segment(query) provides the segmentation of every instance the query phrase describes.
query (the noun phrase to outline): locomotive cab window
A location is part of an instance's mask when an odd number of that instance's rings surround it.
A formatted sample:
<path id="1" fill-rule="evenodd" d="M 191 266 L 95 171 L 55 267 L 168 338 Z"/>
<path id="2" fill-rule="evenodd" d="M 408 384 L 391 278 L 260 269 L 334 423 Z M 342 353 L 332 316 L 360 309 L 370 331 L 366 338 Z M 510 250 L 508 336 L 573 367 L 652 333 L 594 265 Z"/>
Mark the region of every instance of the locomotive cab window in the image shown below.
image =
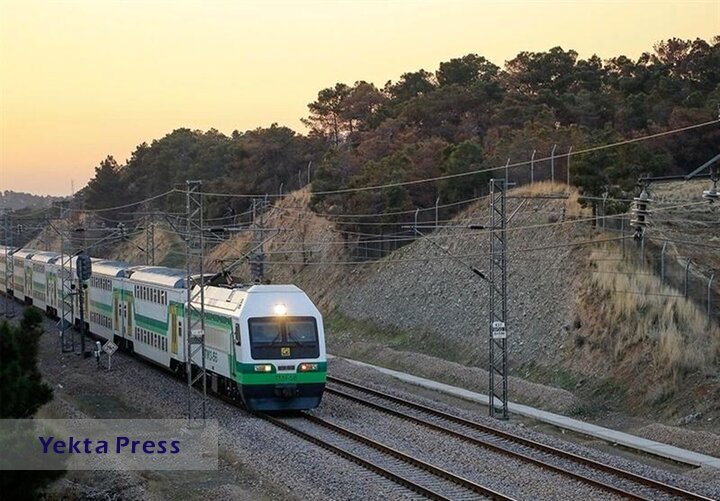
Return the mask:
<path id="1" fill-rule="evenodd" d="M 283 359 L 314 358 L 319 356 L 319 346 L 316 320 L 312 317 L 265 317 L 249 319 L 249 328 L 252 359 Z"/>

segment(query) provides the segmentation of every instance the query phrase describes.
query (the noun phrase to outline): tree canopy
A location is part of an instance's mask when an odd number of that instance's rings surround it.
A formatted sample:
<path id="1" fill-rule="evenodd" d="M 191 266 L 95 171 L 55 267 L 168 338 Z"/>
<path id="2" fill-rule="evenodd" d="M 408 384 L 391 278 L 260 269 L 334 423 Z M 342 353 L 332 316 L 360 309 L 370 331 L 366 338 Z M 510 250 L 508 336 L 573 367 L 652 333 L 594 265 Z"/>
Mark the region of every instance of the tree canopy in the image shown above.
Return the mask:
<path id="1" fill-rule="evenodd" d="M 141 143 L 124 165 L 109 157 L 98 164 L 95 177 L 83 192 L 88 209 L 133 202 L 162 192 L 188 179 L 205 179 L 213 190 L 241 194 L 286 192 L 305 184 L 303 172 L 312 161 L 313 191 L 409 181 L 500 167 L 510 158 L 513 163 L 528 161 L 535 149 L 538 158 L 547 157 L 554 146 L 558 154 L 626 138 L 632 138 L 716 119 L 720 102 L 720 35 L 710 41 L 673 39 L 662 41 L 636 59 L 621 55 L 604 60 L 594 55 L 583 60 L 576 51 L 555 47 L 543 52 L 521 52 L 500 67 L 475 53 L 440 62 L 436 71 L 418 70 L 407 72 L 380 88 L 362 79 L 351 85 L 340 82 L 319 91 L 303 121 L 309 131 L 304 135 L 278 125 L 225 136 L 212 128 L 207 132 L 179 129 L 150 144 Z M 665 137 L 601 154 L 573 156 L 571 178 L 583 192 L 597 194 L 610 185 L 623 190 L 632 189 L 633 177 L 642 172 L 669 174 L 689 172 L 715 154 L 720 140 L 720 128 L 708 127 L 679 135 Z M 361 192 L 313 197 L 313 208 L 330 214 L 388 212 L 432 205 L 439 196 L 443 204 L 451 204 L 486 190 L 487 175 L 460 176 L 443 182 L 412 185 L 384 193 Z M 213 215 L 248 207 L 247 199 L 210 203 Z M 529 168 L 513 170 L 514 181 L 529 181 Z M 535 179 L 547 178 L 548 162 L 536 165 Z M 377 218 L 359 219 L 345 229 L 359 230 Z M 556 179 L 565 181 L 565 160 L 558 164 Z M 381 220 L 394 223 L 406 217 L 399 215 Z M 381 224 L 364 232 L 384 232 Z"/>

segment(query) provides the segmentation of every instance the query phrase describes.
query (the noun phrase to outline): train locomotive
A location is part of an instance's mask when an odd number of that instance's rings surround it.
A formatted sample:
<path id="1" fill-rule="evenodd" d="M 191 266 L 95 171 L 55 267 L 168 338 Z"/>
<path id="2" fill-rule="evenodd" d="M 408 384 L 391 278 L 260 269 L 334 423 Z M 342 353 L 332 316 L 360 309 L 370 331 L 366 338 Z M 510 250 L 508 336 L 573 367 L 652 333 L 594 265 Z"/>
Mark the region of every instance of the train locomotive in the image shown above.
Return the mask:
<path id="1" fill-rule="evenodd" d="M 215 392 L 243 402 L 248 409 L 261 411 L 310 409 L 319 406 L 325 386 L 327 365 L 322 315 L 305 293 L 294 285 L 259 285 L 227 287 L 205 285 L 204 296 L 205 324 L 205 362 L 209 387 Z M 178 374 L 185 374 L 187 358 L 185 352 L 187 292 L 185 271 L 155 266 L 134 266 L 122 262 L 92 258 L 92 271 L 84 296 L 86 329 L 97 338 L 112 340 L 123 349 Z M 61 268 L 63 259 L 59 254 L 22 249 L 14 251 L 0 247 L 0 288 L 9 296 L 40 309 L 56 319 L 60 314 L 62 301 Z M 73 319 L 76 327 L 80 325 L 78 295 L 73 295 Z M 193 354 L 193 364 L 201 365 L 201 353 Z M 79 287 L 78 279 L 73 275 L 75 290 Z M 70 263 L 73 270 L 77 258 L 72 258 Z M 197 286 L 191 297 L 199 297 Z"/>

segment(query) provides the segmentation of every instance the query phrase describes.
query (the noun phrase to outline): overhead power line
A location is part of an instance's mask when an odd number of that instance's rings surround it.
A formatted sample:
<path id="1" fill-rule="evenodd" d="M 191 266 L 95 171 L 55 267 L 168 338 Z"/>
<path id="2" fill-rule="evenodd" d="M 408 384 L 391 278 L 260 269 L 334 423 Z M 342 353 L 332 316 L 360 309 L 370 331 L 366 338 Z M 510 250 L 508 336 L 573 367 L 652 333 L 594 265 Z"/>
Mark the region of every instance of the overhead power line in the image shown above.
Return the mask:
<path id="1" fill-rule="evenodd" d="M 169 195 L 175 193 L 183 193 L 185 192 L 176 188 L 174 188 L 163 193 L 135 202 L 118 206 L 96 209 L 69 209 L 73 212 L 86 213 L 95 213 L 112 211 L 135 206 L 150 202 Z"/>
<path id="2" fill-rule="evenodd" d="M 349 193 L 382 189 L 394 187 L 413 185 L 463 177 L 500 170 L 530 165 L 534 163 L 581 155 L 593 152 L 617 147 L 675 134 L 720 123 L 720 119 L 714 120 L 656 133 L 606 144 L 537 159 L 501 165 L 496 167 L 481 169 L 459 173 L 407 181 L 360 187 L 310 192 L 310 195 L 328 195 Z M 239 198 L 259 198 L 263 197 L 278 198 L 285 198 L 286 194 L 236 194 L 204 192 L 203 195 L 209 196 Z"/>

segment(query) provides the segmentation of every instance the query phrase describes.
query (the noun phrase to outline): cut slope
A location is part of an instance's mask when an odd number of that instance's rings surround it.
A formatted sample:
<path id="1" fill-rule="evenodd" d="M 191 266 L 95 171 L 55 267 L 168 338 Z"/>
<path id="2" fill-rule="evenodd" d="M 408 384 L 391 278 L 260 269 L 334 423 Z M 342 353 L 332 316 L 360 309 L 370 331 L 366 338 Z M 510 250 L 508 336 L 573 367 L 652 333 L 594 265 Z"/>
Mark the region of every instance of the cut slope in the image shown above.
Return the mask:
<path id="1" fill-rule="evenodd" d="M 488 271 L 490 234 L 486 231 L 450 228 L 440 230 L 395 252 L 380 264 L 350 269 L 352 280 L 337 290 L 335 303 L 341 313 L 355 319 L 367 319 L 381 325 L 396 326 L 413 334 L 412 348 L 463 363 L 486 366 L 489 284 L 471 271 L 471 266 Z M 508 324 L 511 365 L 516 367 L 534 362 L 550 365 L 558 360 L 559 348 L 567 342 L 569 325 L 572 321 L 578 255 L 585 252 L 566 245 L 588 237 L 588 232 L 572 224 L 550 224 L 579 215 L 579 208 L 572 198 L 539 198 L 564 191 L 563 185 L 543 185 L 509 192 L 506 214 L 513 215 L 508 228 Z M 469 224 L 486 224 L 489 216 L 488 201 L 482 199 L 457 217 L 448 225 L 465 227 Z M 515 198 L 522 196 L 538 198 Z"/>

